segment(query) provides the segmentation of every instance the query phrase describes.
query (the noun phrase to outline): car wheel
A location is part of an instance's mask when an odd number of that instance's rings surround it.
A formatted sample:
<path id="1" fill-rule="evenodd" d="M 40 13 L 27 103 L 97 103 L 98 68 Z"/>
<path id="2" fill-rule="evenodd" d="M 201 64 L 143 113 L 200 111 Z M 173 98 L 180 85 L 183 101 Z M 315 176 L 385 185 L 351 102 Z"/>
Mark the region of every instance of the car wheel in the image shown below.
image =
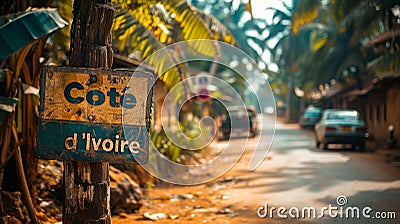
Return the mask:
<path id="1" fill-rule="evenodd" d="M 366 149 L 365 143 L 360 143 L 362 144 L 357 145 L 358 150 L 361 151 L 365 151 Z"/>
<path id="2" fill-rule="evenodd" d="M 328 148 L 328 143 L 321 142 L 320 145 L 322 147 L 319 147 L 323 150 L 327 150 Z"/>

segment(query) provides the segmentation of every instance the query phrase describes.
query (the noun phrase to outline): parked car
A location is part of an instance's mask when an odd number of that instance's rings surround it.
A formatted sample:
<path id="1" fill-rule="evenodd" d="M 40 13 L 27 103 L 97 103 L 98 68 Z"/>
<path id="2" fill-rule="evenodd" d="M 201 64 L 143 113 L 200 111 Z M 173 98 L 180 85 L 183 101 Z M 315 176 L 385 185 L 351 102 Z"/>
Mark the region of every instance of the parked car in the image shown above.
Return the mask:
<path id="1" fill-rule="evenodd" d="M 360 114 L 355 110 L 345 110 L 329 109 L 323 111 L 322 115 L 318 122 L 316 123 L 315 128 L 316 146 L 323 149 L 327 149 L 329 144 L 351 144 L 353 149 L 357 148 L 360 150 L 365 150 L 365 142 L 367 134 L 365 121 L 361 118 Z"/>
<path id="2" fill-rule="evenodd" d="M 307 107 L 304 112 L 300 119 L 299 123 L 301 128 L 313 128 L 315 125 L 322 112 L 321 108 L 315 107 Z"/>
<path id="3" fill-rule="evenodd" d="M 255 137 L 258 133 L 258 128 L 257 113 L 254 107 L 231 106 L 232 107 L 228 107 L 224 114 L 221 117 L 221 125 L 219 128 L 220 134 L 219 139 L 222 140 L 229 139 L 232 133 L 233 132 L 243 136 L 249 133 L 249 137 Z"/>

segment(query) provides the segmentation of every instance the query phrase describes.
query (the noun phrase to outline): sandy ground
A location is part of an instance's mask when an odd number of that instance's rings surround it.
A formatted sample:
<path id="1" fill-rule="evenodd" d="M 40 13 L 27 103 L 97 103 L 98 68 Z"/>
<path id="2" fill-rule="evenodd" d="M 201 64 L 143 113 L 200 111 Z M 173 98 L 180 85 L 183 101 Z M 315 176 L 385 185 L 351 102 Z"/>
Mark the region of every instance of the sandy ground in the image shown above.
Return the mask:
<path id="1" fill-rule="evenodd" d="M 256 171 L 250 172 L 248 166 L 254 147 L 259 144 L 269 145 L 263 133 L 261 133 L 261 140 L 251 139 L 247 145 L 248 150 L 231 170 L 223 176 L 209 183 L 193 186 L 179 186 L 160 182 L 156 187 L 146 190 L 142 208 L 135 214 L 121 214 L 113 216 L 113 223 L 241 223 L 399 223 L 400 207 L 398 200 L 400 196 L 400 169 L 398 165 L 387 163 L 383 152 L 356 152 L 340 149 L 334 149 L 323 151 L 314 147 L 314 137 L 312 131 L 299 129 L 298 125 L 286 125 L 278 123 L 274 142 L 268 156 Z M 394 211 L 398 217 L 390 220 L 366 219 L 346 219 L 326 217 L 319 219 L 280 219 L 275 217 L 262 219 L 257 216 L 257 209 L 265 205 L 290 208 L 294 206 L 300 208 L 307 206 L 313 206 L 318 209 L 330 204 L 337 206 L 336 198 L 344 195 L 348 201 L 346 206 L 371 207 L 376 211 Z M 234 138 L 233 143 L 233 153 L 240 153 L 234 148 L 246 143 L 244 138 Z M 217 143 L 216 148 L 223 146 L 226 142 Z M 159 216 L 159 220 L 154 221 L 149 219 Z"/>

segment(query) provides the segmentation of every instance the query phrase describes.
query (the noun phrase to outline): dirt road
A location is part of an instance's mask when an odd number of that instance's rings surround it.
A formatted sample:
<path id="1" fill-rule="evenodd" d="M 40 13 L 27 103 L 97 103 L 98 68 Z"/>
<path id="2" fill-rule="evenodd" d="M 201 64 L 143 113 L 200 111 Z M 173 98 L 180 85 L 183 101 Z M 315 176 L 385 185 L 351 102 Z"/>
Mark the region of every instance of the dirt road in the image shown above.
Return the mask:
<path id="1" fill-rule="evenodd" d="M 314 147 L 314 140 L 312 130 L 302 130 L 296 125 L 286 125 L 278 122 L 275 138 L 269 155 L 257 170 L 250 172 L 248 168 L 252 152 L 257 144 L 264 144 L 266 148 L 268 144 L 263 135 L 259 143 L 254 139 L 250 139 L 247 145 L 247 150 L 237 164 L 224 176 L 206 184 L 193 186 L 180 186 L 165 184 L 147 190 L 143 206 L 137 214 L 129 215 L 123 214 L 113 217 L 113 223 L 292 223 L 398 223 L 400 218 L 400 205 L 398 201 L 400 197 L 400 167 L 386 163 L 382 152 L 356 152 L 337 149 L 322 151 Z M 241 153 L 235 148 L 246 143 L 244 138 L 234 138 L 232 146 L 232 153 Z M 157 212 L 160 217 L 159 222 L 148 219 L 157 217 Z M 226 142 L 220 142 L 215 147 L 223 147 Z M 267 205 L 268 214 L 264 214 Z M 392 218 L 394 214 L 397 219 Z"/>

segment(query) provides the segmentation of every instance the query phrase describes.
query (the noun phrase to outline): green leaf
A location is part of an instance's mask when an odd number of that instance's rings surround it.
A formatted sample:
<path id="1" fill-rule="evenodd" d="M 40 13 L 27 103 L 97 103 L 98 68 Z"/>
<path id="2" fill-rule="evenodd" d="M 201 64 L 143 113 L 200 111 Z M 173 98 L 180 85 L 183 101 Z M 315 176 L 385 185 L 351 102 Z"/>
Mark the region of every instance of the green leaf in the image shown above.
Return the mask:
<path id="1" fill-rule="evenodd" d="M 319 0 L 300 0 L 296 9 L 292 17 L 292 29 L 293 33 L 297 34 L 301 26 L 313 21 L 317 16 L 321 5 L 321 1 Z"/>
<path id="2" fill-rule="evenodd" d="M 314 31 L 311 33 L 310 40 L 310 44 L 311 50 L 316 51 L 323 47 L 328 40 L 328 35 L 320 31 Z"/>
<path id="3" fill-rule="evenodd" d="M 17 104 L 18 100 L 18 98 L 12 98 L 0 96 L 0 110 L 9 113 L 13 112 Z"/>
<path id="4" fill-rule="evenodd" d="M 6 58 L 18 51 L 32 41 L 40 38 L 68 25 L 68 23 L 61 18 L 56 9 L 43 9 L 39 10 L 31 11 L 23 14 L 5 24 L 0 27 L 0 59 Z"/>

